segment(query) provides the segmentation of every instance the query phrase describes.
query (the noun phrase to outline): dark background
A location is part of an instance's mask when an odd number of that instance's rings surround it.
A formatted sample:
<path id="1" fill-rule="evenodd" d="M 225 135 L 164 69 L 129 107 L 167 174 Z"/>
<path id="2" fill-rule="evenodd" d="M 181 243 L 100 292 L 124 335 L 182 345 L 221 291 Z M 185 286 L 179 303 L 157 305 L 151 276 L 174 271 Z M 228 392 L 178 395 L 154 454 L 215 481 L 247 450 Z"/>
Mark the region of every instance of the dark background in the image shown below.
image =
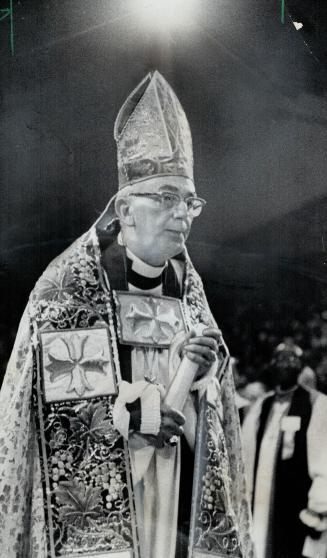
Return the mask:
<path id="1" fill-rule="evenodd" d="M 137 0 L 14 0 L 14 27 L 15 55 L 10 54 L 8 20 L 0 21 L 0 106 L 1 226 L 0 309 L 1 361 L 7 360 L 20 315 L 35 281 L 48 263 L 92 224 L 117 188 L 115 147 L 112 132 L 116 114 L 128 94 L 148 71 L 157 68 L 173 86 L 188 116 L 194 140 L 196 186 L 199 194 L 209 201 L 204 214 L 194 225 L 190 242 L 191 255 L 204 279 L 213 310 L 235 354 L 251 360 L 257 349 L 254 339 L 264 330 L 273 329 L 271 343 L 288 334 L 290 320 L 306 321 L 312 313 L 321 314 L 325 308 L 327 226 L 326 159 L 327 3 L 317 0 L 291 0 L 286 4 L 285 23 L 281 22 L 281 3 L 277 0 L 198 0 L 194 16 L 185 27 L 168 28 L 147 25 L 139 18 Z M 303 28 L 297 32 L 291 20 L 303 23 Z M 6 6 L 8 0 L 0 0 L 0 8 Z"/>

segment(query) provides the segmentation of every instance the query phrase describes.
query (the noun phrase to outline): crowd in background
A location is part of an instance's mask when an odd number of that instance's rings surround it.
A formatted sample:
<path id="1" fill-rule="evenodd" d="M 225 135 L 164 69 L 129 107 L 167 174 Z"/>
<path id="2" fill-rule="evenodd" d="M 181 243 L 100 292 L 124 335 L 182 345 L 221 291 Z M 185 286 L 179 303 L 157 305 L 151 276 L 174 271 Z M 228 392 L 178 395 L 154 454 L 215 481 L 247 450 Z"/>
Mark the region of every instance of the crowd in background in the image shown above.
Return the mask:
<path id="1" fill-rule="evenodd" d="M 287 341 L 301 347 L 304 353 L 304 380 L 321 391 L 327 394 L 327 310 L 312 305 L 305 308 L 301 302 L 297 303 L 273 303 L 255 306 L 239 305 L 235 313 L 227 319 L 224 329 L 226 338 L 231 352 L 236 361 L 236 382 L 239 386 L 254 382 L 259 382 L 269 389 L 271 383 L 270 373 L 268 365 L 273 351 L 280 342 Z"/>

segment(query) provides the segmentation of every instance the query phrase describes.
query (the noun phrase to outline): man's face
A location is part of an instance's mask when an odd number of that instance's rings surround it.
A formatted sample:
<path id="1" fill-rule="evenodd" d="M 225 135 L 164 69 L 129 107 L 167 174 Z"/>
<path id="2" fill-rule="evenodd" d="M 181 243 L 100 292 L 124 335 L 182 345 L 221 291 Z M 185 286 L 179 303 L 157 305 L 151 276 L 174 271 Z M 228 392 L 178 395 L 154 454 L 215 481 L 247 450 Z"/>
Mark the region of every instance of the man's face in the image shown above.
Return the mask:
<path id="1" fill-rule="evenodd" d="M 126 243 L 130 250 L 143 260 L 151 265 L 158 266 L 163 265 L 165 261 L 181 252 L 188 237 L 193 219 L 183 200 L 188 197 L 195 195 L 195 189 L 192 181 L 182 177 L 155 177 L 142 182 L 133 192 L 139 194 L 169 192 L 181 196 L 181 202 L 169 209 L 164 209 L 158 199 L 144 196 L 128 196 L 129 213 L 132 218 L 132 225 L 125 228 L 126 234 L 124 234 Z"/>
<path id="2" fill-rule="evenodd" d="M 325 356 L 318 365 L 316 369 L 317 381 L 317 386 L 318 390 L 319 390 L 326 394 L 327 392 L 327 357 Z"/>
<path id="3" fill-rule="evenodd" d="M 284 351 L 277 354 L 274 358 L 274 363 L 272 367 L 273 382 L 275 386 L 279 386 L 283 389 L 287 389 L 292 387 L 296 385 L 298 377 L 301 371 L 301 362 L 297 356 L 293 352 L 289 351 Z"/>

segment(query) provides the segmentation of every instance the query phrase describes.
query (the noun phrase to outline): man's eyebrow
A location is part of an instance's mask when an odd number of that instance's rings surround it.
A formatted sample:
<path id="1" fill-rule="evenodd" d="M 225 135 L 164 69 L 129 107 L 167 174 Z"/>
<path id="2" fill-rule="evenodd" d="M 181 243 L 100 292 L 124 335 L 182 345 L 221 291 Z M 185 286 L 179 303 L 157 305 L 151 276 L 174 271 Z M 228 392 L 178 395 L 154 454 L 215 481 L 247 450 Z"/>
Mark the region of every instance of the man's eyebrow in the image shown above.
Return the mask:
<path id="1" fill-rule="evenodd" d="M 163 191 L 168 191 L 172 193 L 177 193 L 178 195 L 180 191 L 178 187 L 168 184 L 167 184 L 160 186 L 158 189 L 158 191 L 162 192 Z M 189 192 L 185 195 L 188 196 L 197 196 L 196 192 Z"/>
<path id="2" fill-rule="evenodd" d="M 165 191 L 169 190 L 173 192 L 177 192 L 179 191 L 177 187 L 174 186 L 169 184 L 166 184 L 159 187 L 159 191 Z"/>

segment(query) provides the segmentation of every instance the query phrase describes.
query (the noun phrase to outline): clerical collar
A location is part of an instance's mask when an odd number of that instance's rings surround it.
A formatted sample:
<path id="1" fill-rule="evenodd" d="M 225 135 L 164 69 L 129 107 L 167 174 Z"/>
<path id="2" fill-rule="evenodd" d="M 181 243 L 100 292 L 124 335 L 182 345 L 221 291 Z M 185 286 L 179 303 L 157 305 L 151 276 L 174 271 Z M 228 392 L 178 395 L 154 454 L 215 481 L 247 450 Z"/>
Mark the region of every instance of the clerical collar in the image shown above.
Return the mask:
<path id="1" fill-rule="evenodd" d="M 126 245 L 126 254 L 128 259 L 132 261 L 132 270 L 136 273 L 144 277 L 151 278 L 156 278 L 162 275 L 163 271 L 167 265 L 167 261 L 163 266 L 155 267 L 148 264 L 132 253 L 130 249 Z M 120 232 L 117 239 L 120 245 L 124 245 L 122 239 Z"/>
<path id="2" fill-rule="evenodd" d="M 296 385 L 286 390 L 281 390 L 280 388 L 276 388 L 275 393 L 275 400 L 280 401 L 285 401 L 292 398 L 292 397 L 298 386 Z"/>
<path id="3" fill-rule="evenodd" d="M 163 280 L 163 272 L 167 265 L 167 263 L 164 265 L 159 267 L 155 267 L 148 264 L 131 252 L 128 247 L 125 247 L 127 260 L 127 282 L 140 289 L 148 290 L 159 286 Z M 118 238 L 118 243 L 123 246 L 121 235 L 119 233 Z"/>
<path id="4" fill-rule="evenodd" d="M 155 267 L 148 264 L 139 258 L 134 254 L 126 247 L 126 256 L 132 263 L 131 269 L 136 273 L 144 277 L 153 279 L 157 278 L 161 276 L 167 264 L 159 267 Z"/>

